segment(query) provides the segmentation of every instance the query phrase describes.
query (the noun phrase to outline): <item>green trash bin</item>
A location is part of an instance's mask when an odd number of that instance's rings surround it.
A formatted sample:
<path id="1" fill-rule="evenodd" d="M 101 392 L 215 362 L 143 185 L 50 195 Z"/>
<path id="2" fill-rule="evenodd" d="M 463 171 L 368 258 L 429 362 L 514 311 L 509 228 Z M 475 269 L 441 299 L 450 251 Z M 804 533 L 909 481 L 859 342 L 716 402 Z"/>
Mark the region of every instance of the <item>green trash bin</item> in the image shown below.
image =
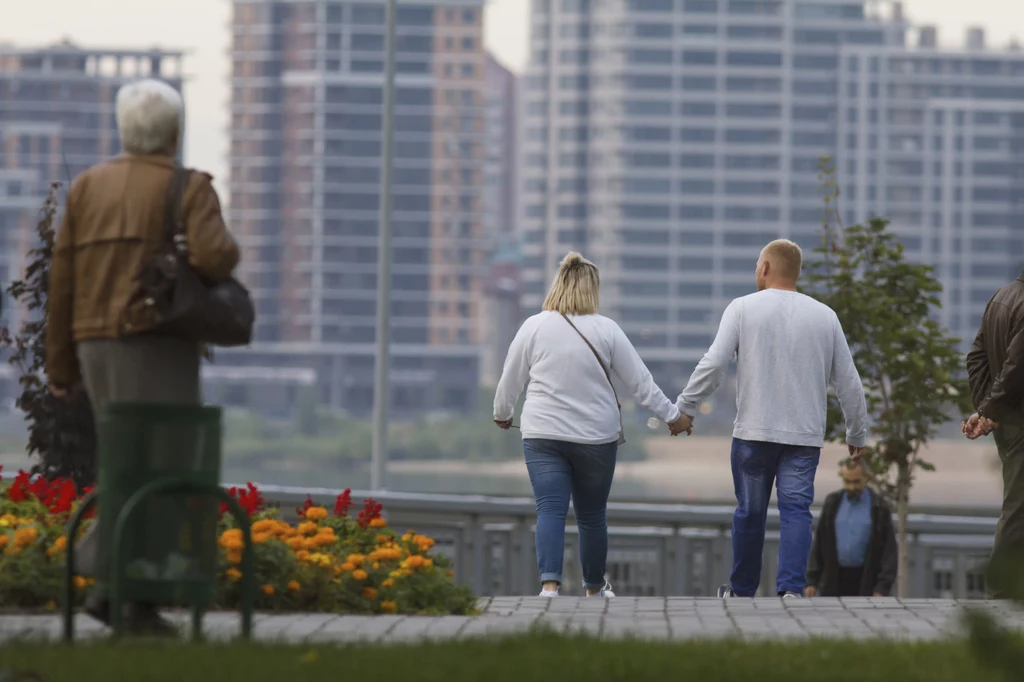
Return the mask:
<path id="1" fill-rule="evenodd" d="M 221 461 L 221 409 L 208 406 L 172 404 L 134 403 L 106 405 L 97 419 L 99 533 L 95 588 L 110 599 L 115 631 L 119 630 L 119 603 L 135 602 L 192 607 L 194 628 L 198 637 L 203 612 L 213 603 L 217 589 L 218 529 L 221 502 L 226 502 L 242 528 L 246 546 L 243 556 L 243 636 L 249 635 L 252 582 L 249 523 L 233 500 L 220 487 Z M 84 506 L 71 521 L 73 531 L 82 517 Z"/>

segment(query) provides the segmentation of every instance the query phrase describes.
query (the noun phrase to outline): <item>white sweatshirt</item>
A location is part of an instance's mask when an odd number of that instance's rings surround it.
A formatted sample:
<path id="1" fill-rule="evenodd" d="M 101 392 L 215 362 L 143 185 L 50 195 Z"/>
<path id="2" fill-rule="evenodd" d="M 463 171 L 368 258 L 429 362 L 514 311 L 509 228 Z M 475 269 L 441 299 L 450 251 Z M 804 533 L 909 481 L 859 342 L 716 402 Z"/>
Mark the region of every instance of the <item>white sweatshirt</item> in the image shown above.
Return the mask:
<path id="1" fill-rule="evenodd" d="M 505 420 L 513 418 L 514 409 L 525 383 L 529 382 L 520 425 L 523 438 L 549 439 L 584 444 L 603 444 L 618 440 L 619 415 L 613 391 L 598 361 L 579 334 L 557 312 L 545 311 L 526 320 L 510 346 L 494 401 L 494 419 Z M 597 350 L 616 383 L 620 401 L 632 399 L 667 423 L 677 421 L 680 412 L 656 385 L 650 373 L 625 334 L 613 320 L 597 314 L 569 317 Z"/>
<path id="2" fill-rule="evenodd" d="M 846 443 L 855 446 L 865 446 L 868 428 L 864 391 L 840 322 L 832 309 L 810 297 L 794 291 L 769 289 L 734 300 L 725 310 L 714 342 L 695 370 L 677 403 L 683 413 L 694 417 L 698 406 L 719 387 L 731 362 L 737 359 L 737 415 L 733 434 L 736 439 L 821 448 L 824 442 L 828 385 L 833 384 L 846 420 Z"/>

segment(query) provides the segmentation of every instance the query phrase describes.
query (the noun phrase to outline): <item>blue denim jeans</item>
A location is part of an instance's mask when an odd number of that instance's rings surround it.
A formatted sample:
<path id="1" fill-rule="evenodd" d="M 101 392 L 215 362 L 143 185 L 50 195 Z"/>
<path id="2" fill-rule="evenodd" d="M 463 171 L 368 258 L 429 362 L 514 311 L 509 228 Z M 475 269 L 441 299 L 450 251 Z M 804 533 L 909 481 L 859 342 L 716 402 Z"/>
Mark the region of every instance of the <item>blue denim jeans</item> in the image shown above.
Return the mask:
<path id="1" fill-rule="evenodd" d="M 617 443 L 586 445 L 546 439 L 524 439 L 525 458 L 536 501 L 537 518 L 536 531 L 536 550 L 541 582 L 562 582 L 565 525 L 571 496 L 579 531 L 579 552 L 585 586 L 594 591 L 604 587 L 608 543 L 606 509 L 616 463 Z"/>
<path id="2" fill-rule="evenodd" d="M 812 516 L 810 509 L 814 496 L 814 480 L 820 457 L 820 449 L 815 448 L 733 439 L 731 463 L 738 506 L 734 515 L 732 532 L 733 562 L 731 585 L 737 597 L 754 597 L 760 584 L 767 513 L 773 485 L 777 488 L 781 528 L 778 571 L 776 585 L 778 593 L 791 592 L 802 593 L 806 582 L 805 575 L 812 542 Z"/>

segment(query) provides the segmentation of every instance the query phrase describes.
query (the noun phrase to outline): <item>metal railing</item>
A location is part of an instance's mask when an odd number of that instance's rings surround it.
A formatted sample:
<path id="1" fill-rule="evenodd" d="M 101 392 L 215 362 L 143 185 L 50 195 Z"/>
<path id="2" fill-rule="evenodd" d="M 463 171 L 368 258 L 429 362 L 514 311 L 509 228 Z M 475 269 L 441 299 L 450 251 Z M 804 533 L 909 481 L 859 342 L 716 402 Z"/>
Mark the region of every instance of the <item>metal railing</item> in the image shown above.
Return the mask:
<path id="1" fill-rule="evenodd" d="M 534 539 L 535 507 L 532 498 L 352 491 L 352 498 L 358 503 L 370 495 L 383 504 L 388 523 L 399 532 L 410 528 L 436 538 L 436 550 L 452 558 L 457 580 L 471 587 L 477 595 L 530 595 L 538 590 Z M 727 580 L 732 563 L 731 541 L 732 507 L 713 505 L 621 503 L 608 504 L 609 539 L 608 574 L 617 594 L 628 596 L 711 596 Z M 910 574 L 909 598 L 985 598 L 984 572 L 997 522 L 993 517 L 914 513 L 909 516 Z M 309 496 L 320 503 L 330 502 L 341 491 L 266 485 L 260 488 L 269 504 L 279 505 L 286 518 Z M 779 519 L 777 509 L 770 509 L 760 593 L 774 595 L 779 542 Z M 577 595 L 581 590 L 577 534 L 571 521 L 567 524 L 563 582 L 563 592 Z"/>

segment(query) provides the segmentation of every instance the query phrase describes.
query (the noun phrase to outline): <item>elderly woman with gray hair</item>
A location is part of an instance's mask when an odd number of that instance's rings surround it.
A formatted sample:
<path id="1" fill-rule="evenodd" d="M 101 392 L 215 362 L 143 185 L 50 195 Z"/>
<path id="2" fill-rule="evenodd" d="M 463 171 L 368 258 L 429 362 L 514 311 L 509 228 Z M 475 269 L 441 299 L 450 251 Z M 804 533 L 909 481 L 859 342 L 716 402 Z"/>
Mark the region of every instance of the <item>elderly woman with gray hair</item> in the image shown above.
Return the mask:
<path id="1" fill-rule="evenodd" d="M 123 153 L 88 169 L 73 181 L 54 251 L 49 292 L 46 344 L 46 370 L 51 391 L 58 398 L 84 387 L 97 414 L 108 403 L 145 402 L 199 404 L 201 349 L 196 342 L 161 334 L 135 294 L 137 275 L 166 242 L 166 214 L 184 122 L 184 106 L 180 94 L 167 83 L 149 79 L 122 86 L 116 99 L 116 117 Z M 181 216 L 184 223 L 191 267 L 208 282 L 228 280 L 239 261 L 239 247 L 225 225 L 218 197 L 207 173 L 191 172 L 181 195 Z M 153 605 L 130 604 L 129 624 L 134 630 L 168 630 Z M 83 573 L 96 572 L 96 536 L 90 532 L 82 543 Z M 109 622 L 107 601 L 100 595 L 86 605 L 90 615 Z"/>
<path id="2" fill-rule="evenodd" d="M 515 406 L 526 384 L 528 388 L 520 422 L 526 463 L 537 505 L 536 548 L 542 597 L 557 597 L 562 581 L 565 523 L 571 497 L 579 531 L 579 555 L 587 597 L 615 597 L 605 577 L 608 540 L 606 510 L 615 468 L 618 445 L 624 442 L 616 383 L 641 406 L 678 431 L 689 431 L 678 408 L 665 396 L 622 329 L 613 320 L 598 314 L 600 277 L 597 267 L 574 251 L 563 258 L 540 313 L 525 321 L 510 346 L 494 400 L 494 421 L 502 430 L 511 428 Z"/>

